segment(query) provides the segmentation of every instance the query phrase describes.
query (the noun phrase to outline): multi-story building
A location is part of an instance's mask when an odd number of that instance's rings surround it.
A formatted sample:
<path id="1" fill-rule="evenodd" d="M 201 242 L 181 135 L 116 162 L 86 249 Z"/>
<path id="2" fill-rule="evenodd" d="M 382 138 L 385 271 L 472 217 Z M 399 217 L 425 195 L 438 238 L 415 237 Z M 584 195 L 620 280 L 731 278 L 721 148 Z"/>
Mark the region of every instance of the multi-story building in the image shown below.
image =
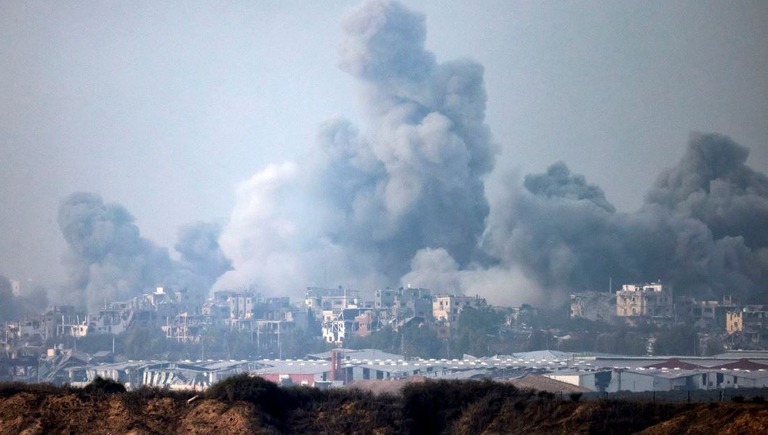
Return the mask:
<path id="1" fill-rule="evenodd" d="M 72 306 L 61 305 L 63 306 L 53 306 L 42 316 L 42 320 L 44 333 L 44 339 L 53 338 L 65 335 L 71 335 L 80 336 L 80 334 L 85 335 L 85 333 L 80 326 L 87 317 L 85 313 L 77 310 Z M 75 328 L 71 328 L 74 324 Z M 85 329 L 87 332 L 87 325 Z"/>
<path id="2" fill-rule="evenodd" d="M 345 340 L 351 336 L 360 334 L 362 320 L 362 333 L 367 334 L 370 330 L 371 326 L 374 321 L 373 312 L 362 308 L 349 308 L 338 311 L 332 310 L 323 310 L 322 335 L 325 341 L 342 345 Z M 363 315 L 370 312 L 370 316 Z"/>
<path id="3" fill-rule="evenodd" d="M 126 330 L 128 322 L 129 314 L 123 310 L 104 309 L 99 311 L 96 315 L 89 315 L 89 327 L 88 334 L 119 334 Z"/>
<path id="4" fill-rule="evenodd" d="M 249 340 L 253 345 L 253 350 L 256 354 L 263 355 L 274 355 L 275 357 L 282 358 L 282 352 L 284 337 L 294 333 L 296 326 L 295 322 L 288 320 L 279 320 L 257 319 L 249 318 L 247 319 L 230 319 L 229 323 L 231 330 L 246 334 Z"/>
<path id="5" fill-rule="evenodd" d="M 377 290 L 375 296 L 374 307 L 379 310 L 382 317 L 396 323 L 400 320 L 416 316 L 424 318 L 427 321 L 432 321 L 432 312 L 433 308 L 432 295 L 430 289 L 406 287 L 406 288 L 401 287 L 396 290 L 390 288 Z"/>
<path id="6" fill-rule="evenodd" d="M 377 309 L 386 309 L 392 307 L 395 303 L 395 296 L 396 290 L 389 288 L 384 289 L 377 289 L 375 292 L 374 307 Z"/>
<path id="7" fill-rule="evenodd" d="M 395 296 L 395 305 L 400 312 L 402 312 L 401 318 L 405 316 L 415 316 L 422 317 L 428 321 L 432 321 L 433 303 L 433 298 L 430 290 L 423 288 L 415 288 L 408 287 L 399 289 Z"/>
<path id="8" fill-rule="evenodd" d="M 209 326 L 211 326 L 212 322 L 210 317 L 197 314 L 192 314 L 185 312 L 178 315 L 168 324 L 161 327 L 165 333 L 167 339 L 183 343 L 195 343 L 200 341 Z"/>
<path id="9" fill-rule="evenodd" d="M 613 293 L 589 291 L 570 295 L 570 318 L 582 318 L 594 321 L 608 321 L 616 316 L 616 297 Z"/>
<path id="10" fill-rule="evenodd" d="M 749 305 L 736 310 L 730 311 L 726 313 L 726 329 L 729 334 L 740 333 L 744 340 L 754 343 L 759 343 L 764 340 L 768 339 L 768 306 L 762 305 Z"/>
<path id="11" fill-rule="evenodd" d="M 254 308 L 260 298 L 259 295 L 251 291 L 239 291 L 225 290 L 215 292 L 214 297 L 214 304 L 219 305 L 225 305 L 229 307 L 229 316 L 233 319 L 244 319 L 253 317 Z"/>
<path id="12" fill-rule="evenodd" d="M 352 308 L 360 308 L 362 304 L 358 291 L 346 289 L 341 287 L 332 289 L 313 287 L 308 287 L 305 298 L 305 306 L 314 312 L 321 312 L 327 310 L 338 312 L 345 309 Z"/>
<path id="13" fill-rule="evenodd" d="M 674 310 L 673 297 L 671 288 L 660 283 L 650 283 L 643 285 L 639 285 L 627 284 L 623 285 L 621 290 L 616 293 L 616 312 L 618 316 L 627 318 L 640 317 L 656 320 L 668 320 L 673 318 Z"/>
<path id="14" fill-rule="evenodd" d="M 432 306 L 432 314 L 435 321 L 446 324 L 452 328 L 461 312 L 465 307 L 479 308 L 487 306 L 486 300 L 477 296 L 447 295 L 442 295 L 433 297 Z"/>

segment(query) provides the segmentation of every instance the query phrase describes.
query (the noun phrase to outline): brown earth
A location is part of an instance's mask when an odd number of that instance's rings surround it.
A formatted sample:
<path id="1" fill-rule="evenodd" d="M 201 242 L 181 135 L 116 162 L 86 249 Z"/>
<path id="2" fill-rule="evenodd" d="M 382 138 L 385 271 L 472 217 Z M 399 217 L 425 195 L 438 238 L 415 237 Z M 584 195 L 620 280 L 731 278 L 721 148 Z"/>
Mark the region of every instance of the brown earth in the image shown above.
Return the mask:
<path id="1" fill-rule="evenodd" d="M 482 387 L 475 387 L 478 395 L 450 409 L 437 409 L 433 402 L 451 385 L 420 382 L 412 393 L 374 394 L 358 390 L 305 393 L 304 399 L 297 399 L 285 413 L 269 414 L 267 405 L 255 401 L 231 401 L 200 397 L 190 400 L 191 394 L 149 393 L 84 394 L 74 389 L 43 391 L 7 391 L 0 395 L 0 434 L 169 434 L 354 433 L 390 434 L 401 433 L 511 434 L 602 434 L 639 433 L 649 435 L 672 434 L 751 434 L 768 433 L 768 404 L 758 402 L 674 403 L 637 402 L 601 399 L 576 401 L 523 390 L 511 395 L 496 390 L 484 395 Z M 442 420 L 441 426 L 413 420 L 425 413 Z M 419 409 L 415 416 L 407 408 Z"/>
<path id="2" fill-rule="evenodd" d="M 177 400 L 170 398 L 152 398 L 143 403 L 126 402 L 120 394 L 101 398 L 81 398 L 77 394 L 55 395 L 44 395 L 25 393 L 19 393 L 9 397 L 0 399 L 0 434 L 47 434 L 56 433 L 89 434 L 157 434 L 174 433 L 197 434 L 248 434 L 269 432 L 260 430 L 257 417 L 252 404 L 241 402 L 227 404 L 212 400 L 202 400 L 189 404 L 184 400 Z"/>

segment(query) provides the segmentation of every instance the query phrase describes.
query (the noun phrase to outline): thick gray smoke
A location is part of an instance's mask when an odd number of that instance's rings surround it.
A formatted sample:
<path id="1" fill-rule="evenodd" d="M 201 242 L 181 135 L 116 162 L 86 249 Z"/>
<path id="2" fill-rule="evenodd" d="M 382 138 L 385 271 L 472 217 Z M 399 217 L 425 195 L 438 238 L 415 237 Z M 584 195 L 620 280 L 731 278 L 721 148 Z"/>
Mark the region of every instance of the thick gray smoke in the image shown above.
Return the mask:
<path id="1" fill-rule="evenodd" d="M 745 166 L 746 150 L 720 135 L 694 136 L 686 154 L 677 166 L 663 173 L 644 206 L 636 213 L 617 213 L 598 187 L 587 184 L 583 177 L 572 175 L 562 162 L 551 166 L 546 173 L 526 176 L 522 188 L 512 187 L 506 196 L 493 204 L 485 246 L 503 265 L 516 265 L 547 290 L 603 289 L 612 277 L 615 283 L 642 282 L 659 279 L 672 284 L 679 294 L 692 294 L 703 298 L 733 295 L 747 301 L 764 299 L 768 264 L 762 233 L 756 234 L 755 229 L 764 231 L 767 224 L 765 177 Z"/>
<path id="2" fill-rule="evenodd" d="M 228 266 L 218 249 L 216 227 L 202 225 L 190 227 L 182 231 L 178 246 L 184 261 L 178 262 L 171 259 L 166 249 L 158 247 L 141 236 L 132 216 L 125 208 L 117 204 L 104 203 L 99 196 L 91 193 L 74 193 L 64 200 L 59 207 L 58 224 L 70 249 L 65 261 L 69 268 L 71 280 L 70 285 L 80 298 L 68 302 L 81 302 L 91 310 L 103 306 L 104 302 L 126 300 L 160 286 L 173 286 L 177 288 L 185 288 L 192 294 L 205 295 L 213 282 Z"/>
<path id="3" fill-rule="evenodd" d="M 252 280 L 276 292 L 299 291 L 309 283 L 355 284 L 393 282 L 408 271 L 412 258 L 423 247 L 444 248 L 461 267 L 467 265 L 475 253 L 488 211 L 482 179 L 493 167 L 495 148 L 490 141 L 489 128 L 483 123 L 486 97 L 483 86 L 482 67 L 468 60 L 437 64 L 433 54 L 423 49 L 426 35 L 424 16 L 407 10 L 397 3 L 376 1 L 367 3 L 350 14 L 343 24 L 346 36 L 341 49 L 341 68 L 361 82 L 364 108 L 370 120 L 370 131 L 363 136 L 348 120 L 334 119 L 322 126 L 313 159 L 303 163 L 272 166 L 242 185 L 238 190 L 239 202 L 221 241 L 225 251 L 233 260 L 236 271 L 226 276 L 221 285 L 246 285 Z M 254 226 L 273 229 L 269 231 L 254 230 Z"/>
<path id="4" fill-rule="evenodd" d="M 207 292 L 219 276 L 232 269 L 231 262 L 223 255 L 218 242 L 221 231 L 221 226 L 215 223 L 200 222 L 186 225 L 181 228 L 178 235 L 178 240 L 174 247 L 181 256 L 180 273 L 180 281 L 187 283 L 187 287 L 192 286 L 195 292 Z"/>
<path id="5" fill-rule="evenodd" d="M 745 166 L 748 151 L 723 136 L 695 136 L 680 164 L 662 174 L 642 208 L 634 213 L 618 213 L 600 189 L 558 162 L 542 173 L 511 181 L 489 203 L 482 179 L 493 169 L 496 151 L 484 122 L 485 100 L 481 66 L 466 60 L 440 63 L 424 48 L 425 34 L 424 17 L 390 1 L 369 1 L 354 11 L 345 20 L 340 67 L 358 80 L 369 129 L 363 132 L 346 119 L 332 119 L 320 128 L 316 147 L 308 160 L 272 165 L 237 187 L 237 203 L 220 241 L 234 268 L 218 281 L 217 287 L 259 285 L 271 293 L 298 295 L 306 285 L 344 285 L 366 290 L 399 283 L 433 288 L 436 292 L 463 292 L 486 296 L 493 302 L 546 302 L 558 294 L 587 289 L 605 289 L 611 277 L 616 284 L 660 280 L 673 284 L 677 292 L 709 297 L 731 294 L 745 301 L 764 299 L 768 274 L 768 191 L 766 177 Z"/>
<path id="6" fill-rule="evenodd" d="M 15 308 L 15 299 L 12 290 L 11 282 L 4 276 L 0 275 L 0 322 L 5 322 L 13 319 Z"/>
<path id="7" fill-rule="evenodd" d="M 646 203 L 660 205 L 684 216 L 695 218 L 705 223 L 717 238 L 742 236 L 747 246 L 754 249 L 768 247 L 768 177 L 749 168 L 745 163 L 750 151 L 726 137 L 714 134 L 704 135 L 697 134 L 692 137 L 685 156 L 677 166 L 663 172 L 647 196 Z"/>
<path id="8" fill-rule="evenodd" d="M 22 288 L 18 295 L 14 294 L 10 279 L 0 274 L 0 323 L 10 321 L 20 320 L 41 314 L 49 305 L 46 288 L 35 286 L 31 288 Z"/>

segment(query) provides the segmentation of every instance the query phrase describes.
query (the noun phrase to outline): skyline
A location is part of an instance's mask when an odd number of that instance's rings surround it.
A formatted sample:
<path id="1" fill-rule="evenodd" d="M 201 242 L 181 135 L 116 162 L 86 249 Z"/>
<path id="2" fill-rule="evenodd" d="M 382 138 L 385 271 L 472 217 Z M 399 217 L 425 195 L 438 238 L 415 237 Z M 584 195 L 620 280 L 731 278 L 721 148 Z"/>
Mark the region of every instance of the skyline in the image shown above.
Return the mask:
<path id="1" fill-rule="evenodd" d="M 312 147 L 327 121 L 343 116 L 365 133 L 370 131 L 356 81 L 337 67 L 342 16 L 356 1 L 324 6 L 262 4 L 198 5 L 185 9 L 138 3 L 128 6 L 94 5 L 86 16 L 78 5 L 7 4 L 0 6 L 0 49 L 8 74 L 0 78 L 0 145 L 9 152 L 0 160 L 5 211 L 0 220 L 0 272 L 14 278 L 64 281 L 61 257 L 67 249 L 56 222 L 57 206 L 73 191 L 97 192 L 108 203 L 121 203 L 134 216 L 141 235 L 171 250 L 180 227 L 195 221 L 213 221 L 226 227 L 236 219 L 239 186 L 273 164 L 290 172 L 290 165 L 311 160 Z M 640 209 L 658 174 L 682 158 L 691 132 L 722 133 L 751 150 L 746 164 L 759 173 L 768 173 L 768 103 L 767 99 L 768 31 L 758 25 L 768 17 L 768 8 L 758 2 L 731 7 L 720 3 L 608 4 L 548 5 L 502 2 L 484 12 L 458 2 L 446 8 L 431 2 L 406 2 L 407 8 L 426 13 L 426 48 L 440 63 L 465 56 L 481 65 L 487 104 L 484 120 L 492 135 L 489 141 L 500 149 L 491 170 L 483 172 L 488 197 L 503 194 L 508 178 L 541 173 L 558 160 L 605 191 L 605 198 L 622 213 Z"/>

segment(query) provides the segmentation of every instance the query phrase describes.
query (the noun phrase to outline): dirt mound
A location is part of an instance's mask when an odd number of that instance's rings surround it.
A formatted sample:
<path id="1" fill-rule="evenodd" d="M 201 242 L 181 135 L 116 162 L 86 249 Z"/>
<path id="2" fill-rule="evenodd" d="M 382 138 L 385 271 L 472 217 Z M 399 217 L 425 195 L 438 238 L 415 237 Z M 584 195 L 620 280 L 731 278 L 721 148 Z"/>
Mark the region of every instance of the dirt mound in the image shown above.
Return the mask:
<path id="1" fill-rule="evenodd" d="M 688 412 L 678 415 L 673 418 L 648 428 L 639 433 L 646 435 L 687 434 L 697 434 L 716 433 L 722 435 L 751 434 L 768 433 L 768 409 L 765 405 L 751 404 L 713 404 L 711 405 L 701 405 Z"/>
<path id="2" fill-rule="evenodd" d="M 153 390 L 114 393 L 88 392 L 72 388 L 30 386 L 28 392 L 21 387 L 5 388 L 0 384 L 0 434 L 42 434 L 73 433 L 104 434 L 125 433 L 138 435 L 180 433 L 188 434 L 357 433 L 398 434 L 417 433 L 447 433 L 464 434 L 487 433 L 564 434 L 608 433 L 617 434 L 641 433 L 646 435 L 715 433 L 722 434 L 768 433 L 768 405 L 760 397 L 750 400 L 704 403 L 679 403 L 601 398 L 573 400 L 551 393 L 517 388 L 507 383 L 446 381 L 442 382 L 423 381 L 400 386 L 398 394 L 374 394 L 380 384 L 364 383 L 361 388 L 319 390 L 304 388 L 247 389 L 250 384 L 242 382 L 229 384 L 233 396 L 249 397 L 245 400 L 231 400 L 205 395 L 194 397 L 190 394 Z"/>
<path id="3" fill-rule="evenodd" d="M 238 402 L 232 405 L 212 400 L 205 400 L 180 415 L 180 420 L 176 432 L 195 435 L 212 434 L 240 435 L 269 433 L 271 432 L 258 426 L 254 411 L 253 405 L 242 402 Z"/>
<path id="4" fill-rule="evenodd" d="M 253 405 L 241 402 L 229 404 L 211 400 L 201 400 L 188 405 L 185 400 L 168 398 L 154 398 L 145 400 L 127 395 L 115 395 L 101 398 L 81 397 L 76 394 L 56 395 L 39 395 L 27 393 L 20 393 L 0 399 L 0 434 L 30 434 L 72 433 L 111 434 L 118 433 L 149 434 L 181 433 L 190 434 L 250 434 L 271 432 L 259 428 L 257 414 L 253 409 Z"/>

